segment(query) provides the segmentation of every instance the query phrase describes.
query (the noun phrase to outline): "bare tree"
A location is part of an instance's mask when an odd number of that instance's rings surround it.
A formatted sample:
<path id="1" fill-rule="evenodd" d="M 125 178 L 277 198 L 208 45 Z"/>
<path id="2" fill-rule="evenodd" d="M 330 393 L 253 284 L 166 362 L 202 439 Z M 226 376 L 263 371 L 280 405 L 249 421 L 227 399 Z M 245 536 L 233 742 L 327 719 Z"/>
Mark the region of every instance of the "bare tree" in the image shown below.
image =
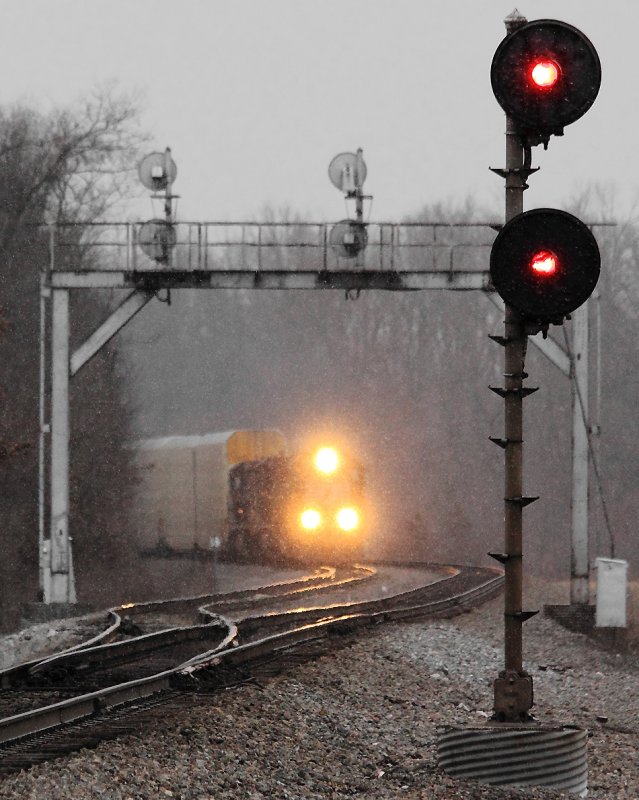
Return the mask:
<path id="1" fill-rule="evenodd" d="M 0 437 L 4 443 L 17 442 L 29 447 L 23 458 L 4 460 L 0 474 L 0 534 L 4 555 L 0 568 L 0 600 L 4 625 L 16 624 L 21 602 L 35 599 L 37 575 L 37 487 L 39 272 L 49 257 L 45 224 L 100 220 L 117 205 L 130 184 L 131 168 L 136 162 L 135 153 L 143 139 L 138 129 L 134 102 L 109 90 L 97 94 L 75 107 L 44 114 L 22 106 L 0 111 L 0 313 L 6 321 L 6 331 L 0 342 Z M 129 439 L 127 402 L 118 368 L 116 351 L 110 346 L 74 382 L 71 396 L 74 444 L 72 448 L 72 506 L 81 524 L 75 527 L 79 575 L 90 573 L 88 563 L 94 552 L 112 564 L 112 572 L 125 572 L 126 556 L 117 552 L 127 537 L 125 514 L 133 476 L 124 444 Z M 73 333 L 81 339 L 106 312 L 106 305 L 98 297 L 85 293 L 71 298 L 73 318 L 80 322 Z M 80 581 L 80 592 L 88 585 Z"/>

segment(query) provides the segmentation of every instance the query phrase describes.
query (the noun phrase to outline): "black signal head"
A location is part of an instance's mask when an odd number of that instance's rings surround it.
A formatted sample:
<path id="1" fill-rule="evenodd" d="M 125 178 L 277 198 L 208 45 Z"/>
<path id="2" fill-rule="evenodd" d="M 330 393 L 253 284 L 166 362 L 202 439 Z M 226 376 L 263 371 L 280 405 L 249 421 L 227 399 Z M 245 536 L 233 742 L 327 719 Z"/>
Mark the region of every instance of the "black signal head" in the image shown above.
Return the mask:
<path id="1" fill-rule="evenodd" d="M 526 135 L 530 144 L 546 143 L 550 135 L 561 135 L 565 126 L 577 120 L 590 108 L 598 93 L 601 81 L 601 67 L 598 55 L 593 45 L 583 33 L 569 24 L 555 20 L 541 19 L 524 24 L 505 37 L 496 50 L 491 67 L 491 84 L 496 98 L 508 116 L 514 120 L 520 133 Z"/>
<path id="2" fill-rule="evenodd" d="M 525 319 L 533 322 L 560 324 L 566 316 L 585 302 L 594 290 L 600 274 L 600 252 L 594 236 L 587 226 L 571 214 L 556 209 L 540 208 L 519 214 L 506 224 L 496 238 L 491 250 L 490 263 L 491 278 L 497 293 Z"/>

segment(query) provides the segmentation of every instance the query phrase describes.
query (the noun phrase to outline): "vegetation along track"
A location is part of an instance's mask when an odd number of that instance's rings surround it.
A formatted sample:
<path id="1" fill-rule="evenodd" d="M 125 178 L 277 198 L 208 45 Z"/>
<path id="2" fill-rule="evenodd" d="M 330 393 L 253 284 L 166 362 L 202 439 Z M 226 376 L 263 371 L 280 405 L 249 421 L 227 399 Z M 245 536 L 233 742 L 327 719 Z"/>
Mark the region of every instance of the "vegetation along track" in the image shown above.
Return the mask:
<path id="1" fill-rule="evenodd" d="M 0 731 L 0 774 L 7 774 L 21 768 L 141 727 L 150 719 L 192 702 L 192 695 L 213 692 L 266 675 L 348 643 L 360 628 L 385 622 L 454 615 L 475 606 L 501 590 L 504 575 L 496 568 L 414 566 L 381 563 L 377 568 L 358 567 L 345 571 L 324 570 L 297 582 L 273 584 L 256 590 L 133 605 L 110 610 L 108 627 L 89 641 L 48 658 L 23 664 L 0 673 L 2 685 Z"/>

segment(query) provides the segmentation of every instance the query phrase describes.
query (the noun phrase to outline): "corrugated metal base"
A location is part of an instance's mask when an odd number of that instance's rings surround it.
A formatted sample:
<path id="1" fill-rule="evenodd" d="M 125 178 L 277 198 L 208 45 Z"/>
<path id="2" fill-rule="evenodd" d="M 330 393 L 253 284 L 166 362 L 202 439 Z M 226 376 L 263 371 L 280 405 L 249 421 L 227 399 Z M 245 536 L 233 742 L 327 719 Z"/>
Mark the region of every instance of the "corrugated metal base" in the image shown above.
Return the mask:
<path id="1" fill-rule="evenodd" d="M 500 723 L 480 728 L 447 728 L 439 731 L 437 746 L 440 766 L 451 776 L 479 781 L 487 784 L 514 786 L 520 785 L 553 787 L 578 794 L 582 797 L 587 797 L 587 730 L 568 727 L 550 727 L 533 724 L 520 726 Z"/>

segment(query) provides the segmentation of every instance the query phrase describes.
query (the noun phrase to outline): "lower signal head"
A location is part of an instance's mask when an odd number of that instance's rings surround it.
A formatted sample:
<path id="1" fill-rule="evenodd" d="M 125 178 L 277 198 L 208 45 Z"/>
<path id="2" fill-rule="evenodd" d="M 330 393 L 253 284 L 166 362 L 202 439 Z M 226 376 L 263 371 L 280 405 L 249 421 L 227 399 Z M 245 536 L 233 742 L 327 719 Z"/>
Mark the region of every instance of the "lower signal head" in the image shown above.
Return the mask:
<path id="1" fill-rule="evenodd" d="M 591 230 L 576 217 L 561 210 L 543 208 L 533 210 L 517 215 L 504 226 L 493 243 L 490 259 L 490 274 L 495 289 L 505 302 L 521 314 L 524 319 L 542 323 L 561 323 L 564 317 L 580 306 L 589 298 L 597 284 L 600 272 L 600 251 Z"/>

